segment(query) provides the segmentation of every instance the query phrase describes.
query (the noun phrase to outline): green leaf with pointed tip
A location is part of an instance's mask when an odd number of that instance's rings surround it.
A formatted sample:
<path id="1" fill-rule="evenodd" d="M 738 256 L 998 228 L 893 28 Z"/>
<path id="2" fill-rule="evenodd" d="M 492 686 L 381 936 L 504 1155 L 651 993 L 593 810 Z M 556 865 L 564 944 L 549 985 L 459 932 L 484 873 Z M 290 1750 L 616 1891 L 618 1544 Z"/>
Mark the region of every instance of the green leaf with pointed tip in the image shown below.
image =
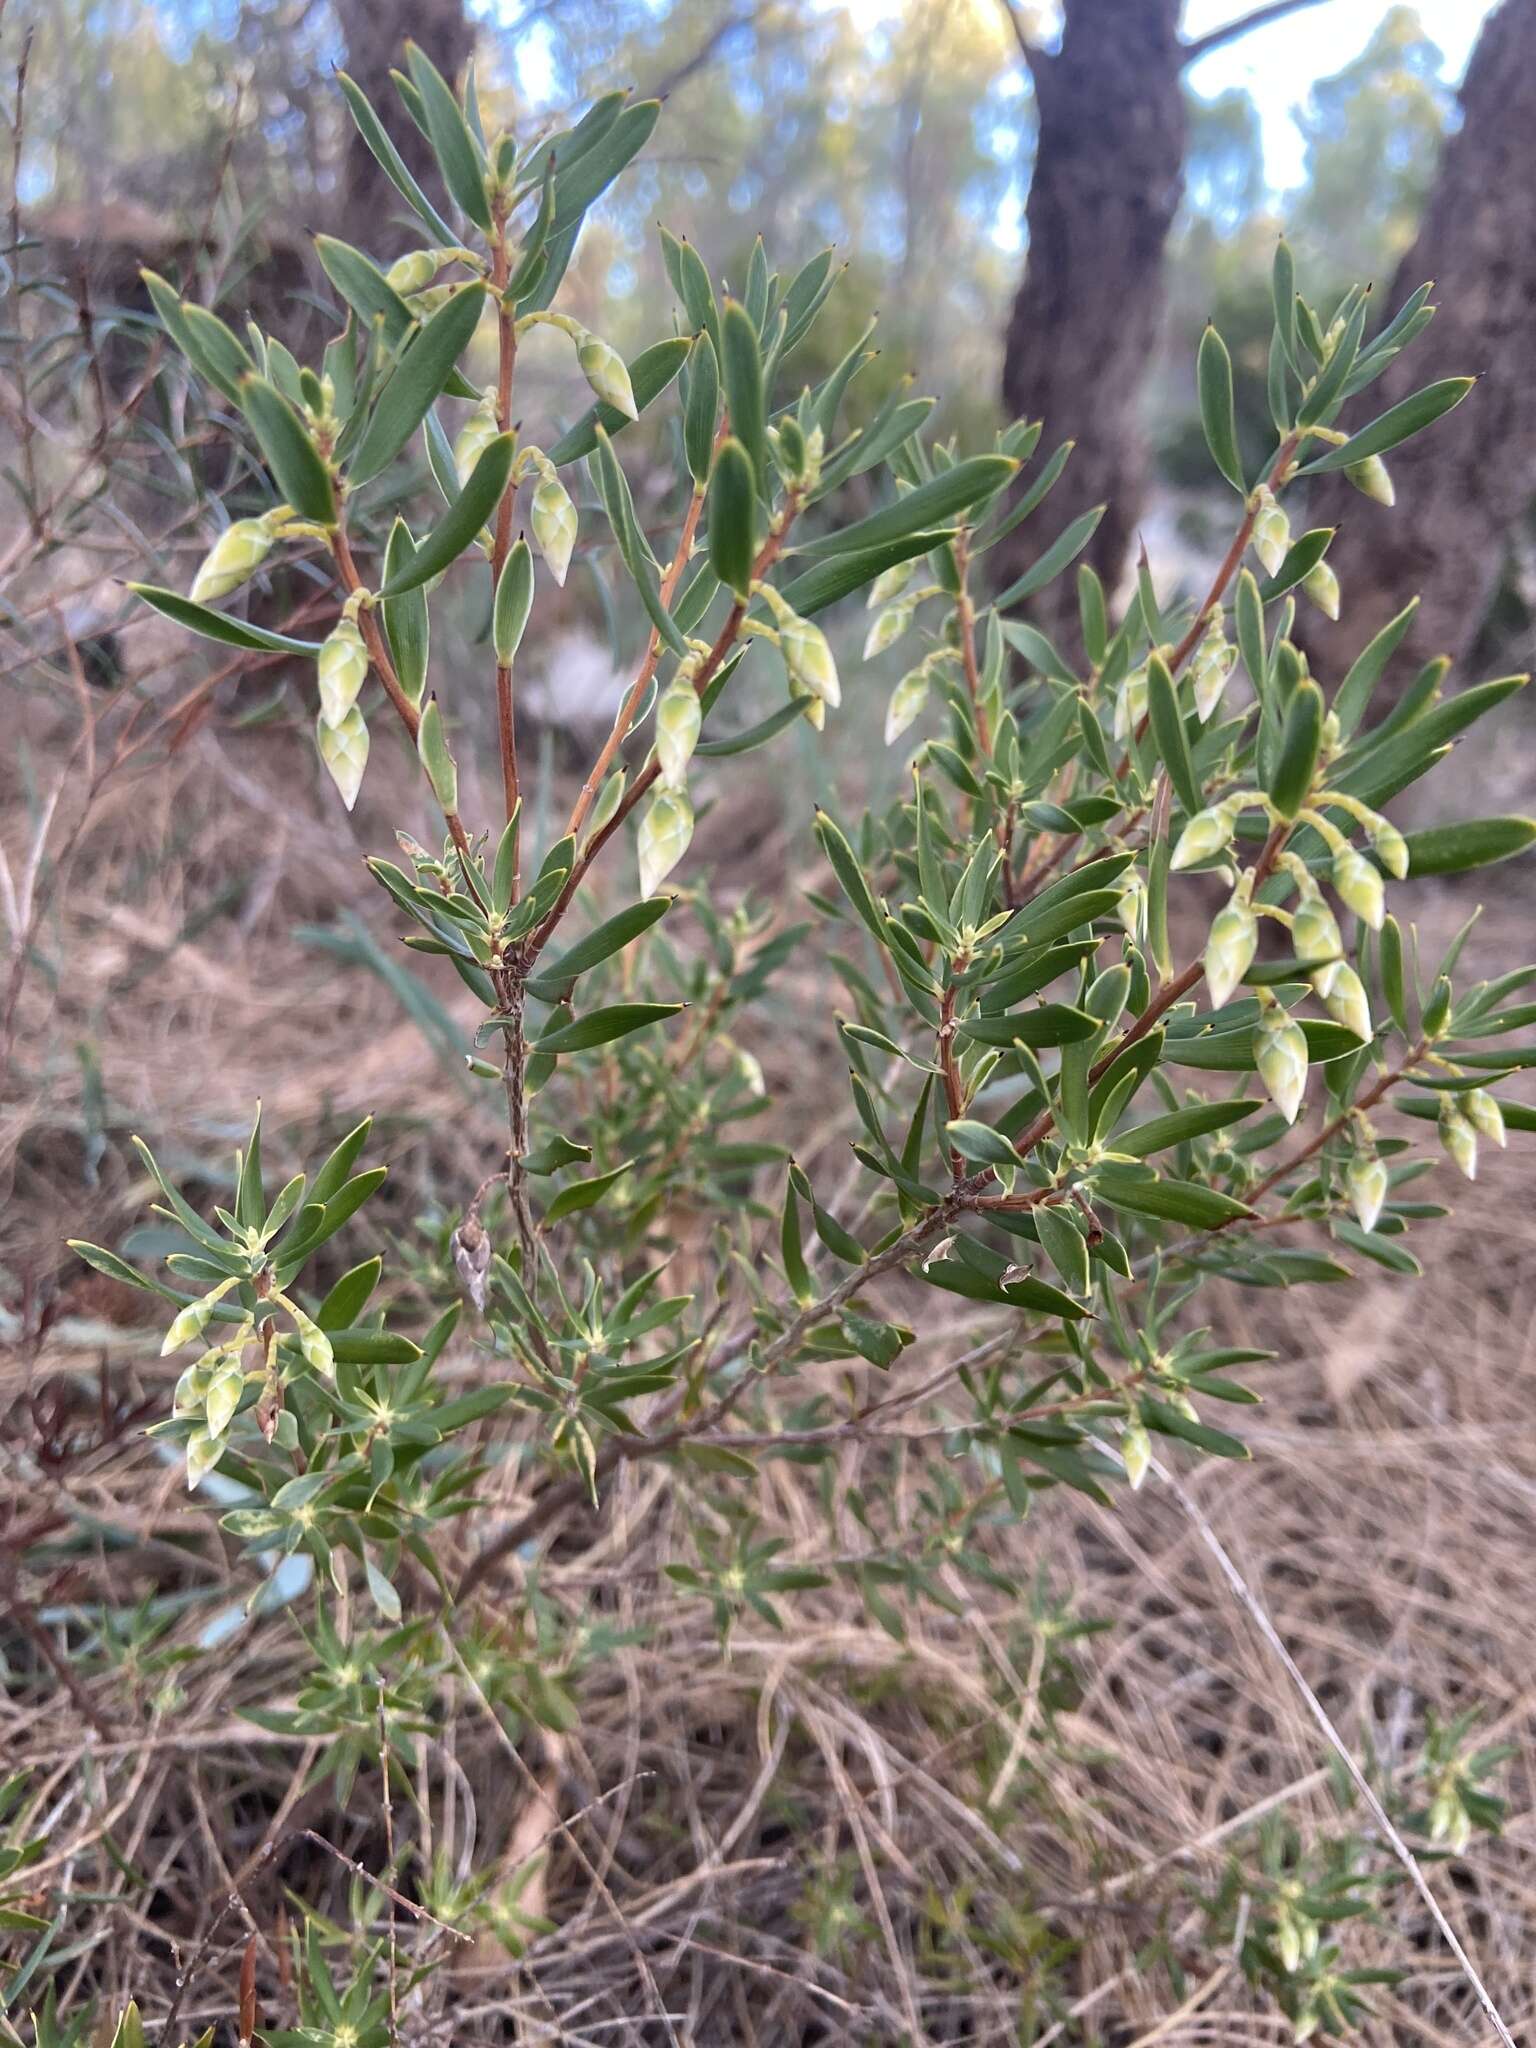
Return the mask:
<path id="1" fill-rule="evenodd" d="M 721 354 L 720 368 L 730 431 L 749 456 L 757 489 L 764 488 L 767 473 L 766 418 L 763 368 L 758 335 L 743 305 L 728 298 L 720 316 Z"/>
<path id="2" fill-rule="evenodd" d="M 510 549 L 494 594 L 492 629 L 493 645 L 499 667 L 508 667 L 513 663 L 530 614 L 534 588 L 534 571 L 531 550 L 521 537 Z"/>
<path id="3" fill-rule="evenodd" d="M 527 983 L 529 992 L 542 1002 L 559 1002 L 571 981 L 625 948 L 664 916 L 675 899 L 658 895 L 631 906 L 599 924 L 550 962 L 538 965 Z"/>
<path id="4" fill-rule="evenodd" d="M 405 49 L 407 65 L 420 98 L 421 112 L 428 138 L 447 187 L 459 208 L 481 228 L 489 231 L 492 225 L 481 153 L 458 101 L 433 63 L 414 42 L 407 42 Z"/>
<path id="5" fill-rule="evenodd" d="M 1167 769 L 1174 791 L 1188 816 L 1192 817 L 1202 808 L 1203 798 L 1190 754 L 1183 716 L 1179 706 L 1175 684 L 1166 664 L 1155 652 L 1147 664 L 1148 706 L 1152 736 L 1159 755 Z"/>
<path id="6" fill-rule="evenodd" d="M 578 229 L 584 215 L 648 141 L 660 114 L 660 100 L 651 99 L 625 104 L 591 147 L 580 151 L 568 165 L 556 150 L 555 214 L 552 235 L 560 235 Z"/>
<path id="7" fill-rule="evenodd" d="M 424 194 L 399 154 L 366 96 L 352 78 L 343 71 L 337 71 L 337 81 L 364 142 L 396 189 L 423 221 L 440 246 L 455 246 L 458 238 Z"/>
<path id="8" fill-rule="evenodd" d="M 1116 1134 L 1110 1142 L 1110 1149 L 1138 1158 L 1218 1131 L 1254 1113 L 1261 1105 L 1255 1101 L 1239 1099 L 1235 1101 L 1196 1104 L 1153 1119 L 1131 1130 Z"/>
<path id="9" fill-rule="evenodd" d="M 1223 476 L 1239 493 L 1246 494 L 1247 487 L 1237 440 L 1231 357 L 1215 325 L 1208 323 L 1203 332 L 1197 355 L 1197 380 L 1202 423 L 1209 450 Z"/>
<path id="10" fill-rule="evenodd" d="M 417 588 L 387 599 L 379 606 L 399 684 L 413 703 L 420 704 L 425 688 L 429 660 L 430 624 L 426 591 Z M 396 517 L 383 555 L 386 588 L 414 557 L 415 542 L 403 519 Z"/>
<path id="11" fill-rule="evenodd" d="M 986 1124 L 970 1119 L 955 1119 L 946 1123 L 945 1130 L 949 1145 L 973 1165 L 1010 1168 L 1023 1167 L 1024 1161 L 1009 1139 Z"/>
<path id="12" fill-rule="evenodd" d="M 723 440 L 713 460 L 706 503 L 706 532 L 710 564 L 717 577 L 743 601 L 749 596 L 756 549 L 757 490 L 752 461 L 746 446 L 732 433 Z"/>
<path id="13" fill-rule="evenodd" d="M 1056 579 L 1085 548 L 1097 529 L 1107 507 L 1100 505 L 1090 508 L 1069 524 L 1045 552 L 994 601 L 998 609 L 1006 609 L 1024 601 Z"/>
<path id="14" fill-rule="evenodd" d="M 1503 861 L 1524 852 L 1536 839 L 1536 819 L 1511 815 L 1454 823 L 1406 835 L 1410 877 L 1459 873 Z"/>
<path id="15" fill-rule="evenodd" d="M 1099 1030 L 1098 1021 L 1085 1011 L 1064 1003 L 1048 1002 L 1011 1015 L 976 1015 L 958 1025 L 960 1035 L 976 1043 L 1005 1048 L 1017 1042 L 1033 1048 L 1069 1045 L 1091 1037 Z"/>
<path id="16" fill-rule="evenodd" d="M 1320 687 L 1310 678 L 1303 678 L 1293 690 L 1286 713 L 1279 749 L 1267 792 L 1276 811 L 1285 819 L 1294 819 L 1308 799 L 1316 773 L 1323 736 L 1325 706 Z"/>
<path id="17" fill-rule="evenodd" d="M 347 468 L 353 486 L 372 480 L 398 455 L 443 391 L 479 323 L 486 299 L 483 288 L 473 283 L 460 290 L 441 307 L 406 346 L 379 397 L 361 441 Z"/>
<path id="18" fill-rule="evenodd" d="M 1471 377 L 1447 378 L 1424 388 L 1391 408 L 1342 445 L 1332 447 L 1297 471 L 1297 476 L 1349 467 L 1373 455 L 1382 455 L 1432 424 L 1468 396 L 1478 379 Z"/>
<path id="19" fill-rule="evenodd" d="M 177 593 L 146 584 L 130 583 L 128 589 L 164 616 L 204 637 L 244 650 L 317 656 L 322 643 L 297 638 L 252 625 L 197 603 Z"/>
<path id="20" fill-rule="evenodd" d="M 869 549 L 931 529 L 994 496 L 1016 472 L 1018 465 L 1011 458 L 995 454 L 971 457 L 930 478 L 879 511 L 795 550 L 797 559 L 812 561 Z"/>
<path id="21" fill-rule="evenodd" d="M 394 347 L 415 323 L 416 316 L 369 257 L 345 242 L 324 234 L 315 237 L 315 249 L 323 270 L 345 302 L 356 312 L 365 332 L 378 320 L 386 343 Z"/>
<path id="22" fill-rule="evenodd" d="M 1095 1194 L 1111 1207 L 1160 1220 L 1170 1221 L 1198 1229 L 1213 1229 L 1232 1220 L 1255 1213 L 1247 1204 L 1197 1183 L 1165 1179 L 1149 1179 L 1105 1167 L 1094 1174 L 1092 1183 Z"/>
<path id="23" fill-rule="evenodd" d="M 458 496 L 406 561 L 387 578 L 378 595 L 382 598 L 392 598 L 422 586 L 460 557 L 492 517 L 507 485 L 516 446 L 516 436 L 510 433 L 498 435 L 485 446 Z"/>
<path id="24" fill-rule="evenodd" d="M 549 1032 L 534 1043 L 533 1051 L 547 1055 L 561 1055 L 595 1048 L 660 1022 L 679 1013 L 686 1005 L 679 1003 L 625 1003 L 599 1008 Z"/>
<path id="25" fill-rule="evenodd" d="M 689 359 L 683 432 L 685 456 L 691 475 L 698 486 L 706 485 L 709 477 L 719 414 L 720 379 L 717 360 L 709 334 L 701 332 L 693 342 Z"/>
<path id="26" fill-rule="evenodd" d="M 326 526 L 335 525 L 336 511 L 332 480 L 309 432 L 288 400 L 266 379 L 247 375 L 241 382 L 239 398 L 281 496 L 300 516 Z"/>
<path id="27" fill-rule="evenodd" d="M 542 1220 L 546 1225 L 599 1204 L 619 1179 L 632 1170 L 634 1163 L 632 1159 L 609 1171 L 582 1181 L 571 1183 L 560 1189 L 545 1210 Z"/>

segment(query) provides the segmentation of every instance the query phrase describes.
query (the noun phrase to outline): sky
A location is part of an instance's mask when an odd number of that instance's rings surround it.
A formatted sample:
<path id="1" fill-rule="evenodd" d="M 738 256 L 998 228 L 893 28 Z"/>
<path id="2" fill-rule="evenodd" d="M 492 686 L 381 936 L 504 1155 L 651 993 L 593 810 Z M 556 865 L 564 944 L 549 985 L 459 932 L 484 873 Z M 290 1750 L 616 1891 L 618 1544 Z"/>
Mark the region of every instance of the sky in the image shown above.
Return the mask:
<path id="1" fill-rule="evenodd" d="M 1261 120 L 1267 182 L 1273 191 L 1284 191 L 1300 182 L 1304 169 L 1304 145 L 1293 115 L 1314 82 L 1343 68 L 1362 51 L 1389 8 L 1386 0 L 1324 0 L 1322 4 L 1256 30 L 1215 52 L 1189 71 L 1190 85 L 1205 98 L 1236 86 L 1251 94 Z M 1483 20 L 1490 11 L 1494 0 L 1413 0 L 1425 31 L 1444 53 L 1446 78 L 1459 80 Z M 1189 0 L 1184 17 L 1185 38 L 1194 39 L 1250 11 L 1254 0 Z"/>

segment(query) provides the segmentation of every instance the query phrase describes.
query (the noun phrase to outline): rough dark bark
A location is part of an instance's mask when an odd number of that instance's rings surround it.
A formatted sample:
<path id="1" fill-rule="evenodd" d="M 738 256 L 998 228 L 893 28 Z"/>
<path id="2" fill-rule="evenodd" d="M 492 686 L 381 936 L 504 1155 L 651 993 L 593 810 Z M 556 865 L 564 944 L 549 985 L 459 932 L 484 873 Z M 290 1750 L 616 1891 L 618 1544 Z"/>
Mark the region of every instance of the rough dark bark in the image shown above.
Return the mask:
<path id="1" fill-rule="evenodd" d="M 1347 412 L 1344 425 L 1358 425 L 1426 383 L 1448 375 L 1480 373 L 1481 382 L 1457 410 L 1388 458 L 1398 502 L 1389 510 L 1363 498 L 1342 480 L 1319 484 L 1307 506 L 1307 523 L 1341 525 L 1331 556 L 1343 590 L 1343 617 L 1336 627 L 1308 618 L 1307 649 L 1320 675 L 1331 680 L 1377 629 L 1417 592 L 1422 601 L 1394 671 L 1410 678 L 1418 664 L 1442 653 L 1458 659 L 1469 652 L 1502 569 L 1505 537 L 1529 505 L 1536 486 L 1536 381 L 1531 372 L 1532 315 L 1536 308 L 1536 185 L 1532 176 L 1532 138 L 1536 133 L 1536 0 L 1502 0 L 1481 31 L 1459 96 L 1464 122 L 1448 144 L 1416 241 L 1401 261 L 1381 313 L 1385 320 L 1422 281 L 1434 279 L 1439 310 L 1430 327 Z"/>
<path id="2" fill-rule="evenodd" d="M 1177 33 L 1182 0 L 1068 0 L 1058 52 L 1027 51 L 1037 104 L 1038 140 L 1027 205 L 1028 253 L 1006 334 L 1002 387 L 1008 414 L 1043 419 L 1045 449 L 1072 438 L 1076 450 L 1042 515 L 1053 531 L 1095 503 L 1109 505 L 1086 556 L 1112 586 L 1121 576 L 1136 528 L 1146 483 L 1146 453 L 1139 399 L 1162 319 L 1164 249 L 1183 191 L 1186 123 L 1181 76 L 1189 52 Z M 1035 614 L 1046 631 L 1076 640 L 1075 599 L 1070 575 L 1044 594 Z M 1011 559 L 1028 559 L 1039 549 L 1034 522 Z"/>
<path id="3" fill-rule="evenodd" d="M 440 182 L 428 145 L 403 108 L 390 77 L 391 69 L 403 69 L 406 39 L 414 40 L 450 82 L 456 82 L 474 48 L 474 31 L 461 0 L 333 0 L 346 51 L 345 67 L 383 118 L 405 162 L 431 198 L 442 204 Z M 420 243 L 421 233 L 403 225 L 395 232 L 387 225 L 409 211 L 355 131 L 348 140 L 337 232 L 375 255 L 390 255 Z"/>

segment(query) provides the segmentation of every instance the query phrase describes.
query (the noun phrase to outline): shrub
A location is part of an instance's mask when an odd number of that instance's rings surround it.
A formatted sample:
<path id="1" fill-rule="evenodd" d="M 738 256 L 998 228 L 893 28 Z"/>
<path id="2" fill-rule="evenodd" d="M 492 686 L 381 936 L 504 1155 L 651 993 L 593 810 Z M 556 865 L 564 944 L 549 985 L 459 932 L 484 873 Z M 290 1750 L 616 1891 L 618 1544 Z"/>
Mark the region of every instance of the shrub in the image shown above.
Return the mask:
<path id="1" fill-rule="evenodd" d="M 1143 569 L 1125 610 L 1081 567 L 1081 652 L 1056 647 L 1027 621 L 1027 601 L 1082 554 L 1098 514 L 1074 520 L 1009 587 L 987 595 L 988 551 L 1042 505 L 1069 451 L 1033 467 L 1041 427 L 1017 421 L 978 454 L 929 438 L 930 402 L 898 388 L 862 425 L 844 423 L 869 336 L 816 388 L 795 390 L 794 355 L 836 282 L 829 251 L 785 282 L 758 244 L 736 295 L 719 297 L 695 248 L 665 239 L 680 327 L 628 362 L 555 302 L 584 214 L 648 140 L 658 108 L 609 95 L 568 132 L 521 150 L 414 54 L 399 90 L 439 160 L 443 209 L 417 187 L 358 89 L 342 81 L 353 115 L 426 237 L 389 268 L 322 236 L 318 257 L 348 310 L 317 367 L 148 279 L 164 327 L 260 453 L 275 502 L 227 527 L 186 594 L 139 584 L 143 601 L 201 636 L 312 668 L 319 758 L 350 809 L 381 727 L 415 750 L 442 832 L 368 861 L 412 948 L 470 989 L 481 1011 L 468 1071 L 505 1100 L 507 1136 L 399 1309 L 376 1251 L 336 1270 L 385 1174 L 368 1160 L 368 1124 L 275 1189 L 257 1114 L 226 1207 L 203 1215 L 141 1147 L 182 1245 L 159 1278 L 84 1242 L 86 1261 L 167 1303 L 164 1351 L 187 1360 L 156 1436 L 180 1450 L 192 1489 L 217 1475 L 254 1594 L 290 1559 L 308 1560 L 305 1682 L 263 1725 L 316 1742 L 343 1804 L 394 1775 L 408 1831 L 412 1749 L 445 1685 L 469 1684 L 497 1715 L 567 1731 L 617 1629 L 573 1628 L 501 1576 L 635 1460 L 666 1468 L 675 1518 L 674 1598 L 706 1605 L 724 1640 L 745 1616 L 779 1630 L 836 1578 L 897 1638 L 906 1612 L 996 1570 L 986 1545 L 1052 1487 L 1107 1501 L 1173 1452 L 1236 1460 L 1266 1353 L 1218 1341 L 1200 1319 L 1211 1280 L 1267 1289 L 1343 1280 L 1361 1259 L 1407 1275 L 1430 1155 L 1371 1122 L 1387 1099 L 1428 1122 L 1461 1172 L 1532 1116 L 1492 1091 L 1527 1061 L 1529 967 L 1457 988 L 1460 942 L 1427 974 L 1388 903 L 1400 885 L 1505 858 L 1536 835 L 1526 820 L 1486 819 L 1404 836 L 1381 810 L 1520 684 L 1512 677 L 1444 698 L 1438 665 L 1368 720 L 1409 611 L 1385 625 L 1339 681 L 1314 679 L 1293 635 L 1298 602 L 1338 611 L 1327 529 L 1291 532 L 1295 484 L 1332 468 L 1389 502 L 1386 455 L 1468 395 L 1471 379 L 1444 380 L 1361 426 L 1356 399 L 1431 317 L 1427 287 L 1370 340 L 1363 289 L 1324 320 L 1297 294 L 1280 245 L 1270 391 L 1277 445 L 1257 476 L 1239 458 L 1227 352 L 1208 329 L 1197 369 L 1206 440 L 1234 498 L 1231 548 L 1193 606 Z M 766 1072 L 811 1058 L 812 1027 L 768 1050 L 768 991 L 813 940 L 776 905 L 716 909 L 691 844 L 696 793 L 793 727 L 876 726 L 911 747 L 911 792 L 856 824 L 818 812 L 817 973 L 843 988 L 835 1030 L 857 1128 L 850 1179 L 834 1191 L 750 1130 L 771 1104 Z M 529 615 L 580 552 L 644 612 L 645 651 L 560 830 L 536 828 L 524 799 L 515 698 Z M 1211 1929 L 1307 2032 L 1347 2027 L 1365 1997 L 1333 1926 L 1369 1901 L 1359 1835 L 1316 1849 L 1266 1836 L 1258 1873 L 1206 1900 Z M 385 2037 L 382 1945 L 352 1950 L 350 1988 L 333 1986 L 318 1921 L 299 1954 L 298 2042 Z M 337 614 L 319 642 L 252 623 L 229 602 L 296 543 L 330 566 Z M 573 349 L 594 401 L 574 426 L 527 439 L 515 379 L 520 351 L 548 339 Z M 905 641 L 916 655 L 880 713 L 843 683 L 818 615 L 862 590 L 872 611 L 865 661 Z M 1425 1834 L 1455 1844 L 1498 1812 L 1460 1727 L 1435 1750 Z M 483 678 L 433 667 L 429 612 L 444 577 L 479 592 L 491 640 Z M 620 452 L 635 419 L 669 405 L 678 502 L 643 523 Z M 828 1520 L 824 1555 L 760 1531 L 760 1490 L 789 1461 Z M 896 1379 L 926 1289 L 967 1303 L 975 1341 Z M 496 706 L 498 815 L 465 815 L 458 772 L 479 691 Z M 819 1954 L 867 1927 L 853 1869 L 833 1865 L 801 1910 Z M 857 1557 L 841 1552 L 817 1477 L 851 1440 L 866 1447 Z M 412 1910 L 472 1923 L 486 1903 L 420 1862 Z M 894 1459 L 921 1460 L 926 1526 L 894 1526 L 881 1487 Z M 441 502 L 413 529 L 406 453 L 423 450 Z M 476 336 L 495 327 L 497 378 L 483 393 L 464 374 Z M 998 1922 L 986 1938 L 1018 1970 L 1039 1936 Z M 496 1921 L 513 1947 L 540 1921 L 511 1899 Z M 778 704 L 744 710 L 760 667 L 784 678 Z"/>

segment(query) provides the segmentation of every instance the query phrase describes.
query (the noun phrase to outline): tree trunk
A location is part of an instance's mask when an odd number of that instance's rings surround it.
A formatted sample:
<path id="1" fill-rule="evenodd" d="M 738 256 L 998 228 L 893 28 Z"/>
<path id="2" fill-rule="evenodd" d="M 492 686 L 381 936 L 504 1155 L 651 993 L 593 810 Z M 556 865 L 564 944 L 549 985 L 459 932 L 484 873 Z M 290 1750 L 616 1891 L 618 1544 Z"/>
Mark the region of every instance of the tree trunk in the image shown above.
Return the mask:
<path id="1" fill-rule="evenodd" d="M 1311 613 L 1305 630 L 1309 654 L 1322 677 L 1334 681 L 1361 646 L 1416 593 L 1422 602 L 1393 669 L 1406 682 L 1423 662 L 1443 653 L 1457 660 L 1469 654 L 1505 562 L 1505 538 L 1530 503 L 1536 483 L 1536 381 L 1530 370 L 1531 308 L 1536 302 L 1536 186 L 1532 179 L 1531 137 L 1536 134 L 1536 0 L 1502 0 L 1480 33 L 1459 97 L 1464 123 L 1449 142 L 1416 240 L 1400 264 L 1381 313 L 1384 321 L 1420 283 L 1433 278 L 1439 311 L 1428 329 L 1346 413 L 1355 427 L 1429 382 L 1450 375 L 1480 373 L 1480 383 L 1456 411 L 1387 458 L 1398 501 L 1390 510 L 1365 499 L 1341 479 L 1319 479 L 1307 505 L 1307 524 L 1338 524 L 1341 530 L 1330 554 L 1342 586 L 1343 619 L 1332 627 Z"/>
<path id="2" fill-rule="evenodd" d="M 1044 449 L 1072 438 L 1075 450 L 1045 509 L 1001 555 L 1000 579 L 1039 553 L 1042 520 L 1052 534 L 1093 504 L 1108 506 L 1085 557 L 1112 588 L 1127 566 L 1145 491 L 1147 454 L 1140 414 L 1140 394 L 1161 326 L 1164 247 L 1182 196 L 1186 129 L 1181 73 L 1189 53 L 1177 32 L 1182 0 L 1068 0 L 1059 52 L 1027 52 L 1035 87 L 1039 136 L 1027 203 L 1028 257 L 1006 334 L 1002 386 L 1008 416 L 1044 420 Z M 1034 612 L 1042 628 L 1071 647 L 1077 637 L 1075 593 L 1070 575 L 1043 593 Z"/>
<path id="3" fill-rule="evenodd" d="M 463 0 L 335 0 L 335 10 L 346 48 L 346 68 L 379 113 L 406 164 L 431 199 L 442 208 L 445 203 L 430 147 L 407 113 L 390 78 L 391 69 L 404 69 L 404 44 L 413 39 L 449 81 L 454 84 L 473 50 L 474 32 L 465 15 Z M 390 256 L 422 242 L 422 229 L 405 224 L 415 219 L 354 128 L 348 138 L 337 232 L 375 256 Z"/>

